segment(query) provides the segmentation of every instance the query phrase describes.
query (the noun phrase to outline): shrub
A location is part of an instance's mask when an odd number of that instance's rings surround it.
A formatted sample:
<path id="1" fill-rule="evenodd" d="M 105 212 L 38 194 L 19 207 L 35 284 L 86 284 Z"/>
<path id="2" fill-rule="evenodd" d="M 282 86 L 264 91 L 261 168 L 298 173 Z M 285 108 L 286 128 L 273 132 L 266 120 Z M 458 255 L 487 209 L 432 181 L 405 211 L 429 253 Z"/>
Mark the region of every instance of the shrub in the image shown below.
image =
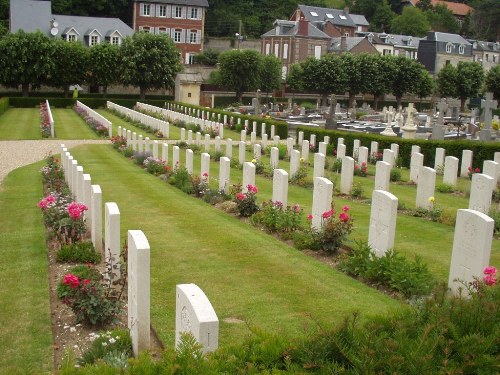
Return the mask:
<path id="1" fill-rule="evenodd" d="M 262 225 L 266 231 L 273 233 L 276 232 L 281 233 L 288 232 L 292 232 L 300 229 L 302 220 L 302 210 L 298 204 L 284 207 L 282 202 L 275 202 L 269 201 L 263 203 L 260 211 L 252 216 L 252 224 L 257 225 Z"/>
<path id="2" fill-rule="evenodd" d="M 192 178 L 193 190 L 193 194 L 197 197 L 203 197 L 209 189 L 209 177 L 208 173 L 204 173 L 203 176 L 199 177 L 200 176 L 195 176 Z"/>
<path id="3" fill-rule="evenodd" d="M 69 273 L 70 273 L 76 276 L 80 279 L 88 279 L 96 281 L 100 280 L 101 276 L 99 272 L 95 267 L 91 267 L 90 262 L 86 265 L 80 265 L 70 268 Z M 60 283 L 57 287 L 57 295 L 60 300 L 63 296 L 71 291 L 71 286 L 63 283 Z"/>
<path id="4" fill-rule="evenodd" d="M 114 136 L 111 138 L 111 142 L 113 146 L 113 148 L 117 149 L 121 151 L 127 147 L 127 141 L 125 137 L 119 136 Z"/>
<path id="5" fill-rule="evenodd" d="M 191 175 L 188 173 L 187 169 L 183 166 L 175 166 L 173 172 L 168 180 L 169 184 L 173 185 L 182 191 L 187 194 L 192 194 L 193 190 L 193 183 Z"/>
<path id="6" fill-rule="evenodd" d="M 143 166 L 146 168 L 147 172 L 156 176 L 165 173 L 166 164 L 163 160 L 156 158 L 151 157 L 153 156 L 148 156 L 143 162 Z"/>
<path id="7" fill-rule="evenodd" d="M 133 158 L 136 164 L 142 167 L 144 164 L 144 162 L 147 158 L 152 156 L 153 155 L 149 152 L 134 152 L 134 154 Z"/>
<path id="8" fill-rule="evenodd" d="M 366 164 L 364 161 L 363 163 L 354 165 L 354 175 L 357 176 L 366 177 L 368 169 Z"/>
<path id="9" fill-rule="evenodd" d="M 313 246 L 312 250 L 322 250 L 333 254 L 337 252 L 338 248 L 340 248 L 347 239 L 353 228 L 353 221 L 348 212 L 350 207 L 346 205 L 342 209 L 338 216 L 335 215 L 335 211 L 333 208 L 329 211 L 324 212 L 322 215 L 322 227 L 318 230 L 311 228 L 311 233 L 313 242 Z M 312 215 L 309 215 L 308 219 L 312 220 Z"/>
<path id="10" fill-rule="evenodd" d="M 49 191 L 55 191 L 60 192 L 66 186 L 64 178 L 64 172 L 59 162 L 59 159 L 55 158 L 50 152 L 45 158 L 46 164 L 40 171 L 42 175 L 43 184 L 45 185 L 45 189 Z"/>
<path id="11" fill-rule="evenodd" d="M 127 367 L 128 358 L 133 356 L 131 339 L 127 330 L 121 329 L 115 329 L 117 330 L 100 332 L 91 336 L 92 343 L 89 349 L 84 352 L 79 362 L 80 365 L 92 364 L 97 362 L 97 360 L 103 360 L 103 362 L 113 367 L 123 368 Z"/>
<path id="12" fill-rule="evenodd" d="M 299 168 L 296 173 L 293 174 L 290 178 L 290 182 L 291 184 L 295 184 L 301 186 L 305 186 L 306 182 L 306 179 L 308 175 L 308 163 L 303 160 L 305 159 L 301 158 L 300 157 L 300 161 Z"/>
<path id="13" fill-rule="evenodd" d="M 450 184 L 444 183 L 440 183 L 436 185 L 436 190 L 441 193 L 453 193 L 454 191 L 454 186 Z"/>
<path id="14" fill-rule="evenodd" d="M 78 242 L 64 245 L 58 250 L 56 254 L 56 258 L 57 262 L 74 262 L 83 263 L 87 262 L 96 263 L 100 262 L 101 258 L 101 255 L 95 251 L 95 249 L 91 241 L 86 241 L 84 242 Z"/>
<path id="15" fill-rule="evenodd" d="M 234 195 L 233 201 L 236 202 L 239 215 L 243 217 L 250 217 L 260 209 L 256 203 L 258 190 L 256 186 L 249 184 L 245 193 L 241 192 L 236 192 Z"/>
<path id="16" fill-rule="evenodd" d="M 354 182 L 351 192 L 351 196 L 354 198 L 360 198 L 362 197 L 364 192 L 363 189 L 362 185 L 360 182 L 356 182 L 355 184 Z"/>
<path id="17" fill-rule="evenodd" d="M 342 159 L 340 158 L 336 158 L 332 164 L 331 170 L 334 172 L 339 173 L 341 172 L 342 168 Z"/>
<path id="18" fill-rule="evenodd" d="M 378 152 L 374 152 L 370 154 L 369 162 L 374 165 L 379 161 L 383 159 L 383 153 L 379 151 Z"/>
<path id="19" fill-rule="evenodd" d="M 390 172 L 390 181 L 395 182 L 400 181 L 401 179 L 401 170 L 398 168 L 392 168 Z"/>

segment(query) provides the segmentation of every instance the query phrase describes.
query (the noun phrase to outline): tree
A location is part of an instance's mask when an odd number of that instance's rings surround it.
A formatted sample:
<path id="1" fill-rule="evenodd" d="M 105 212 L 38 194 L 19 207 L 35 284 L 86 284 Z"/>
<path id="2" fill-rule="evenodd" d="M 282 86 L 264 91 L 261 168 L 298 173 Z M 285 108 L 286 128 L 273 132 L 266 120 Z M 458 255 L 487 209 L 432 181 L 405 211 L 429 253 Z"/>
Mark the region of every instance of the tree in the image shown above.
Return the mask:
<path id="1" fill-rule="evenodd" d="M 280 89 L 282 80 L 282 70 L 281 72 L 282 65 L 280 59 L 273 55 L 266 55 L 261 57 L 260 74 L 260 86 L 261 91 L 266 92 L 266 96 L 268 96 L 268 93 L 276 89 Z"/>
<path id="2" fill-rule="evenodd" d="M 30 84 L 32 88 L 39 87 L 42 83 L 47 83 L 54 70 L 54 61 L 53 57 L 54 49 L 54 45 L 51 40 L 40 32 L 32 33 L 26 33 L 22 30 L 12 34 L 8 34 L 0 40 L 0 82 L 8 86 L 13 86 L 22 85 L 23 96 L 28 96 Z"/>
<path id="3" fill-rule="evenodd" d="M 228 89 L 236 92 L 237 101 L 241 103 L 243 92 L 257 89 L 260 82 L 260 67 L 261 55 L 256 50 L 229 50 L 222 52 L 219 56 L 219 68 L 216 80 L 217 84 Z"/>
<path id="4" fill-rule="evenodd" d="M 457 72 L 457 68 L 451 64 L 447 64 L 441 69 L 437 75 L 437 92 L 440 97 L 457 97 L 457 83 L 458 77 Z"/>
<path id="5" fill-rule="evenodd" d="M 420 0 L 416 5 L 416 7 L 420 9 L 423 12 L 430 10 L 434 9 L 433 8 L 431 0 Z"/>
<path id="6" fill-rule="evenodd" d="M 210 66 L 214 66 L 216 65 L 218 61 L 218 57 L 220 53 L 218 50 L 212 49 L 207 49 L 200 53 L 195 55 L 195 63 Z"/>
<path id="7" fill-rule="evenodd" d="M 451 11 L 444 5 L 437 4 L 433 9 L 425 12 L 425 14 L 430 24 L 433 31 L 452 33 L 458 33 L 460 30 L 460 25 L 456 19 Z"/>
<path id="8" fill-rule="evenodd" d="M 474 62 L 459 62 L 457 68 L 457 95 L 461 101 L 461 106 L 460 110 L 464 112 L 465 103 L 466 99 L 477 96 L 482 86 L 484 79 L 484 71 L 482 65 L 478 63 Z"/>
<path id="9" fill-rule="evenodd" d="M 497 0 L 483 0 L 478 2 L 472 15 L 472 21 L 475 39 L 491 41 L 493 42 L 497 40 L 499 33 L 499 25 L 498 21 L 500 18 L 500 7 Z"/>
<path id="10" fill-rule="evenodd" d="M 386 58 L 386 56 L 377 55 L 373 55 L 362 55 L 360 64 L 366 87 L 364 88 L 365 92 L 373 95 L 374 99 L 374 108 L 378 110 L 378 102 L 381 97 L 391 91 L 391 78 L 395 72 L 395 66 L 392 59 Z"/>
<path id="11" fill-rule="evenodd" d="M 80 43 L 76 42 L 67 42 L 61 39 L 54 41 L 54 70 L 50 78 L 49 85 L 63 89 L 65 98 L 68 98 L 69 86 L 76 83 L 83 83 L 85 76 L 85 65 L 87 49 Z"/>
<path id="12" fill-rule="evenodd" d="M 350 8 L 350 12 L 351 12 L 355 14 L 360 14 L 364 15 L 370 22 L 376 12 L 377 9 L 383 1 L 384 0 L 357 0 L 353 3 L 355 4 Z"/>
<path id="13" fill-rule="evenodd" d="M 303 71 L 302 66 L 297 63 L 291 65 L 286 78 L 286 83 L 287 89 L 292 90 L 292 103 L 294 99 L 295 92 L 304 90 Z"/>
<path id="14" fill-rule="evenodd" d="M 435 86 L 435 81 L 430 74 L 426 69 L 422 69 L 421 72 L 421 76 L 415 91 L 414 92 L 421 100 L 426 97 L 432 94 L 434 90 Z"/>
<path id="15" fill-rule="evenodd" d="M 340 56 L 340 59 L 343 65 L 343 69 L 347 76 L 347 90 L 349 94 L 349 108 L 352 108 L 355 97 L 359 93 L 364 91 L 365 86 L 365 79 L 361 70 L 361 60 L 359 55 L 353 55 L 349 53 L 345 53 Z"/>
<path id="16" fill-rule="evenodd" d="M 492 68 L 489 71 L 486 76 L 485 82 L 487 91 L 492 92 L 494 96 L 494 97 L 497 101 L 500 100 L 500 65 L 497 64 Z"/>
<path id="17" fill-rule="evenodd" d="M 382 32 L 391 32 L 391 27 L 392 21 L 395 17 L 395 13 L 391 9 L 389 5 L 387 0 L 383 0 L 382 4 L 378 6 L 370 22 L 370 27 L 373 31 Z"/>
<path id="18" fill-rule="evenodd" d="M 391 29 L 393 33 L 423 37 L 430 29 L 430 25 L 427 18 L 424 14 L 420 9 L 409 6 L 405 7 L 401 15 L 395 17 L 392 22 Z"/>
<path id="19" fill-rule="evenodd" d="M 402 96 L 407 93 L 416 93 L 421 82 L 423 75 L 422 70 L 426 69 L 417 61 L 401 56 L 394 57 L 389 55 L 390 56 L 385 56 L 389 59 L 393 59 L 393 62 L 395 69 L 394 73 L 391 77 L 392 79 L 391 83 L 393 95 L 396 97 L 398 108 L 401 104 Z"/>
<path id="20" fill-rule="evenodd" d="M 346 91 L 348 83 L 348 78 L 344 69 L 344 65 L 339 57 L 332 54 L 328 54 L 321 57 L 321 59 L 310 58 L 303 62 L 302 66 L 304 73 L 304 82 L 305 88 L 318 93 L 322 96 L 322 104 L 323 106 L 327 105 L 328 96 L 333 93 L 338 94 L 342 94 Z"/>
<path id="21" fill-rule="evenodd" d="M 120 60 L 120 47 L 107 43 L 95 45 L 89 48 L 87 61 L 86 76 L 87 81 L 93 86 L 102 86 L 104 97 L 106 97 L 107 91 L 107 87 L 120 81 L 122 72 L 122 65 L 115 62 Z"/>
<path id="22" fill-rule="evenodd" d="M 138 32 L 124 39 L 121 49 L 121 63 L 123 67 L 123 80 L 125 85 L 135 86 L 140 88 L 140 98 L 145 99 L 146 91 L 153 89 L 169 89 L 174 87 L 176 74 L 182 70 L 180 55 L 173 41 L 167 36 L 163 34 L 157 35 L 142 32 Z"/>

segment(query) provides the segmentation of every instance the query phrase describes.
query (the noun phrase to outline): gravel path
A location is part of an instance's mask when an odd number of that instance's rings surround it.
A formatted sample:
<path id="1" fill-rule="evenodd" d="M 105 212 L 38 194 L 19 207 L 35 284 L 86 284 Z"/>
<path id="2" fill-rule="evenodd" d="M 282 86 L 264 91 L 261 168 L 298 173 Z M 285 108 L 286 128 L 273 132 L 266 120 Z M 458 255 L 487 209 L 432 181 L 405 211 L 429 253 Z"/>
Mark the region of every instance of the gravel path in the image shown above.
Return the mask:
<path id="1" fill-rule="evenodd" d="M 51 151 L 56 154 L 60 152 L 60 147 L 61 143 L 65 144 L 68 148 L 83 144 L 109 144 L 109 140 L 21 140 L 17 141 L 0 141 L 0 185 L 7 174 L 17 168 L 42 160 Z"/>

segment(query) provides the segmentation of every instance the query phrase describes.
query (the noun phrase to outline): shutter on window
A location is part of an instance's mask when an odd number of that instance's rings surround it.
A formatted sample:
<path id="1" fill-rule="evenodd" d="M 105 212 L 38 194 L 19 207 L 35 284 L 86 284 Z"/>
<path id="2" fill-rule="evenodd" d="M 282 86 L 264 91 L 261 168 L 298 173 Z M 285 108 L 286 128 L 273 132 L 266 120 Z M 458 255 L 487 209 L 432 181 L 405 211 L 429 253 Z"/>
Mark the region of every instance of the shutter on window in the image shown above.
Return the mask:
<path id="1" fill-rule="evenodd" d="M 160 17 L 160 6 L 157 6 L 156 9 L 156 17 Z"/>
<path id="2" fill-rule="evenodd" d="M 201 44 L 201 30 L 197 30 L 197 35 L 196 42 L 197 44 Z"/>
<path id="3" fill-rule="evenodd" d="M 160 34 L 160 27 L 155 27 L 154 30 L 155 28 L 154 33 L 156 34 Z"/>
<path id="4" fill-rule="evenodd" d="M 187 18 L 187 7 L 184 7 L 183 5 L 182 10 L 182 17 L 180 17 L 184 19 Z"/>
<path id="5" fill-rule="evenodd" d="M 186 31 L 188 30 L 182 29 L 181 32 L 181 43 L 186 43 Z"/>
<path id="6" fill-rule="evenodd" d="M 175 40 L 175 30 L 176 29 L 172 28 L 169 35 L 171 36 L 172 40 Z"/>
<path id="7" fill-rule="evenodd" d="M 169 36 L 170 36 L 170 28 L 166 28 L 165 30 L 165 34 Z"/>
<path id="8" fill-rule="evenodd" d="M 153 16 L 155 15 L 155 4 L 151 4 L 150 12 L 150 16 L 154 17 Z"/>
<path id="9" fill-rule="evenodd" d="M 186 7 L 186 18 L 190 19 L 191 17 L 191 11 L 192 7 Z"/>
<path id="10" fill-rule="evenodd" d="M 167 6 L 166 12 L 166 16 L 167 18 L 171 18 L 171 15 L 172 9 L 171 5 L 167 5 L 166 8 Z"/>
<path id="11" fill-rule="evenodd" d="M 140 14 L 141 16 L 144 15 L 144 4 L 142 3 L 140 3 Z"/>
<path id="12" fill-rule="evenodd" d="M 198 7 L 198 12 L 197 17 L 198 15 L 198 20 L 202 20 L 203 12 L 204 12 L 204 8 L 200 7 L 199 9 Z"/>

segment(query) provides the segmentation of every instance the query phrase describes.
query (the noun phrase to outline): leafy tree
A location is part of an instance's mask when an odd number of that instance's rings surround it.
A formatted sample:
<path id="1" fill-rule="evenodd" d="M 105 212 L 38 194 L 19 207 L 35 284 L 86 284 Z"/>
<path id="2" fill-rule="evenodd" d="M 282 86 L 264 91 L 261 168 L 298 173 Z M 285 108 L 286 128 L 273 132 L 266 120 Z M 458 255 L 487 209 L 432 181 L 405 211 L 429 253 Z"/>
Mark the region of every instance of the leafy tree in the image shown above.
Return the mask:
<path id="1" fill-rule="evenodd" d="M 25 33 L 23 30 L 16 33 L 7 35 L 0 39 L 0 82 L 5 85 L 17 87 L 18 84 L 22 86 L 23 96 L 28 96 L 29 92 L 29 87 L 35 88 L 48 81 L 54 69 L 54 61 L 53 57 L 54 49 L 54 45 L 49 38 L 40 32 L 34 33 Z"/>
<path id="2" fill-rule="evenodd" d="M 458 33 L 460 30 L 460 25 L 456 19 L 451 11 L 444 5 L 437 4 L 432 10 L 426 11 L 425 14 L 430 24 L 433 31 L 445 32 L 450 33 Z"/>
<path id="3" fill-rule="evenodd" d="M 50 84 L 55 87 L 62 88 L 64 92 L 65 97 L 68 97 L 69 89 L 69 85 L 77 83 L 83 83 L 85 76 L 85 65 L 87 50 L 81 43 L 75 42 L 67 42 L 61 39 L 54 41 L 54 71 L 50 78 Z"/>
<path id="4" fill-rule="evenodd" d="M 435 81 L 431 75 L 426 69 L 422 69 L 421 72 L 421 76 L 418 83 L 415 91 L 414 92 L 421 100 L 422 103 L 423 98 L 427 97 L 433 93 L 436 84 Z"/>
<path id="5" fill-rule="evenodd" d="M 484 79 L 484 71 L 482 65 L 478 63 L 474 62 L 459 62 L 457 68 L 457 95 L 461 101 L 461 111 L 464 111 L 465 103 L 466 99 L 477 96 L 482 86 Z"/>
<path id="6" fill-rule="evenodd" d="M 382 32 L 391 32 L 391 27 L 392 21 L 395 17 L 395 13 L 391 9 L 387 0 L 383 0 L 383 1 L 377 8 L 370 22 L 370 27 L 373 31 Z"/>
<path id="7" fill-rule="evenodd" d="M 451 64 L 447 64 L 441 69 L 437 75 L 437 92 L 440 97 L 457 97 L 457 80 L 458 82 L 457 68 Z"/>
<path id="8" fill-rule="evenodd" d="M 498 39 L 499 31 L 500 7 L 497 0 L 482 0 L 476 4 L 475 9 L 472 15 L 472 21 L 475 39 L 484 40 L 495 42 Z"/>
<path id="9" fill-rule="evenodd" d="M 345 53 L 340 56 L 340 59 L 343 65 L 343 69 L 347 76 L 347 90 L 349 94 L 349 108 L 352 108 L 355 97 L 359 93 L 364 91 L 366 81 L 361 68 L 361 58 L 357 55 L 353 55 L 349 53 Z"/>
<path id="10" fill-rule="evenodd" d="M 282 70 L 281 72 L 282 65 L 280 59 L 273 55 L 267 55 L 261 57 L 260 73 L 260 89 L 265 92 L 268 97 L 268 93 L 276 89 L 280 89 L 282 80 Z"/>
<path id="11" fill-rule="evenodd" d="M 154 89 L 169 89 L 174 87 L 176 74 L 182 70 L 182 66 L 179 53 L 171 38 L 163 34 L 155 35 L 148 33 L 139 32 L 130 37 L 125 38 L 121 47 L 121 63 L 124 69 L 123 76 L 124 84 L 134 86 L 140 88 L 140 98 L 144 99 L 147 90 Z"/>
<path id="12" fill-rule="evenodd" d="M 286 85 L 292 92 L 292 103 L 294 99 L 295 92 L 304 90 L 304 83 L 303 70 L 301 64 L 292 64 L 289 69 L 288 74 L 286 78 Z"/>
<path id="13" fill-rule="evenodd" d="M 500 100 L 500 65 L 496 65 L 490 69 L 486 76 L 485 82 L 486 86 L 486 90 L 493 93 L 494 97 L 497 101 Z"/>
<path id="14" fill-rule="evenodd" d="M 417 8 L 424 12 L 433 9 L 432 2 L 431 0 L 420 0 L 416 5 Z"/>
<path id="15" fill-rule="evenodd" d="M 207 49 L 200 53 L 196 55 L 195 56 L 195 63 L 210 66 L 214 66 L 216 65 L 218 61 L 218 57 L 220 53 L 218 50 L 212 49 Z"/>
<path id="16" fill-rule="evenodd" d="M 430 29 L 430 25 L 427 18 L 424 14 L 420 9 L 409 6 L 404 8 L 404 9 L 401 15 L 395 17 L 392 22 L 391 29 L 393 33 L 423 37 Z"/>
<path id="17" fill-rule="evenodd" d="M 328 54 L 321 57 L 321 59 L 310 58 L 303 62 L 302 66 L 304 73 L 304 82 L 305 88 L 318 93 L 322 96 L 322 105 L 327 105 L 328 96 L 333 93 L 338 94 L 344 94 L 348 85 L 348 78 L 340 57 L 330 54 Z"/>
<path id="18" fill-rule="evenodd" d="M 105 97 L 106 97 L 108 86 L 120 82 L 122 71 L 122 65 L 115 63 L 120 60 L 120 47 L 107 43 L 102 44 L 98 44 L 89 48 L 87 56 L 88 56 L 87 62 L 86 75 L 87 81 L 94 86 L 101 86 Z"/>
<path id="19" fill-rule="evenodd" d="M 215 82 L 221 86 L 236 92 L 237 101 L 241 103 L 243 92 L 252 90 L 256 90 L 259 86 L 260 80 L 260 67 L 261 55 L 256 50 L 230 50 L 222 52 L 219 56 L 219 69 Z"/>
<path id="20" fill-rule="evenodd" d="M 353 5 L 350 9 L 350 13 L 351 12 L 355 14 L 361 14 L 365 15 L 366 18 L 371 21 L 376 12 L 378 7 L 385 1 L 381 0 L 356 0 Z"/>
<path id="21" fill-rule="evenodd" d="M 387 56 L 388 59 L 392 59 L 395 68 L 394 73 L 391 77 L 392 94 L 396 97 L 398 108 L 401 104 L 402 96 L 407 93 L 416 93 L 421 82 L 420 82 L 423 75 L 422 70 L 426 69 L 418 61 L 402 56 L 392 57 L 394 56 Z"/>
<path id="22" fill-rule="evenodd" d="M 395 66 L 392 59 L 386 57 L 381 55 L 373 55 L 361 55 L 361 68 L 366 87 L 364 92 L 373 95 L 374 99 L 374 108 L 378 110 L 378 103 L 380 98 L 391 91 L 391 78 L 395 72 Z"/>

